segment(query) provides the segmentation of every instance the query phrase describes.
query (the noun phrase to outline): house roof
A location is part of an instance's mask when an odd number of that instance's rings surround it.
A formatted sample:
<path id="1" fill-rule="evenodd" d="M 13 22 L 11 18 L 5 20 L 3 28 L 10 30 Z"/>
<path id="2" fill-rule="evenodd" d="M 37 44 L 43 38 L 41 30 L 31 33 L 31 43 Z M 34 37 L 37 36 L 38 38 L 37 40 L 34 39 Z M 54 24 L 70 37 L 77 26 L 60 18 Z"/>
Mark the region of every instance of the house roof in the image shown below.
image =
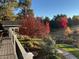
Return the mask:
<path id="1" fill-rule="evenodd" d="M 17 25 L 15 26 L 20 25 L 20 20 L 12 21 L 7 20 L 5 21 L 1 21 L 2 25 Z"/>

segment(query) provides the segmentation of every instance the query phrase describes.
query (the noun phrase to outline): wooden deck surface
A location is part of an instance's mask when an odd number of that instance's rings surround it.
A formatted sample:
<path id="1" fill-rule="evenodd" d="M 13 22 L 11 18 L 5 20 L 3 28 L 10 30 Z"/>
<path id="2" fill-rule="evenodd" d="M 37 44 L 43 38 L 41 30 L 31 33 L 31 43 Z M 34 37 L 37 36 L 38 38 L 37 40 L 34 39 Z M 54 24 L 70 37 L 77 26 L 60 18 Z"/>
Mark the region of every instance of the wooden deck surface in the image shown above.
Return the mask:
<path id="1" fill-rule="evenodd" d="M 10 39 L 4 39 L 2 42 L 2 43 L 0 47 L 0 59 L 16 59 L 15 56 L 13 47 L 12 43 Z"/>

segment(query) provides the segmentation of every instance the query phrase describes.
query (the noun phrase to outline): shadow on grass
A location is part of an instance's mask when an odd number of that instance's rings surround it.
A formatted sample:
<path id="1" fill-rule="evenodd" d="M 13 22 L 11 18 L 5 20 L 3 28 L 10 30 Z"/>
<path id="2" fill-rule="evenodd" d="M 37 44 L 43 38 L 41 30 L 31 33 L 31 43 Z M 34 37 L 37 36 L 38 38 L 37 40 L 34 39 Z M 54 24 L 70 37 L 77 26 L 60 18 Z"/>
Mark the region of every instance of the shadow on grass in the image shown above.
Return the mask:
<path id="1" fill-rule="evenodd" d="M 75 56 L 76 57 L 78 58 L 76 59 L 79 59 L 79 51 L 68 51 Z"/>

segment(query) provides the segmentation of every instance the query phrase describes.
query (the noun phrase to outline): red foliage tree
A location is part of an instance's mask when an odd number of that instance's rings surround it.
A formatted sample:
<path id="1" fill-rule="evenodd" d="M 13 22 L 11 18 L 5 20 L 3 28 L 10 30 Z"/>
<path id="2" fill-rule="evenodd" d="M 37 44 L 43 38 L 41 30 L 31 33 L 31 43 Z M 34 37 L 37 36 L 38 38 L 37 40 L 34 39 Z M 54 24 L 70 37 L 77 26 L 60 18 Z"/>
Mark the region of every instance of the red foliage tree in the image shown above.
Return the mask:
<path id="1" fill-rule="evenodd" d="M 43 20 L 44 24 L 45 24 L 45 28 L 46 34 L 49 34 L 50 30 L 50 18 L 49 17 L 45 17 Z"/>
<path id="2" fill-rule="evenodd" d="M 49 22 L 46 22 L 45 27 L 46 25 L 46 32 L 47 34 L 50 33 L 50 27 Z"/>
<path id="3" fill-rule="evenodd" d="M 35 18 L 34 17 L 30 15 L 27 15 L 23 17 L 21 23 L 21 27 L 19 29 L 20 34 L 24 35 L 33 36 L 35 32 Z"/>
<path id="4" fill-rule="evenodd" d="M 37 18 L 37 26 L 36 24 L 37 28 L 37 32 L 36 33 L 38 37 L 44 37 L 46 34 L 45 27 L 44 23 L 43 23 L 41 18 Z"/>
<path id="5" fill-rule="evenodd" d="M 49 31 L 49 27 L 47 26 L 50 24 L 46 23 L 46 26 L 42 20 L 42 18 L 36 18 L 35 20 L 34 16 L 30 15 L 27 15 L 23 17 L 21 23 L 21 25 L 19 29 L 20 34 L 25 35 L 27 35 L 33 37 L 33 36 L 42 37 L 46 36 Z"/>
<path id="6" fill-rule="evenodd" d="M 67 17 L 63 16 L 65 17 L 61 17 L 61 19 L 60 23 L 62 28 L 67 28 L 67 26 L 68 22 Z"/>

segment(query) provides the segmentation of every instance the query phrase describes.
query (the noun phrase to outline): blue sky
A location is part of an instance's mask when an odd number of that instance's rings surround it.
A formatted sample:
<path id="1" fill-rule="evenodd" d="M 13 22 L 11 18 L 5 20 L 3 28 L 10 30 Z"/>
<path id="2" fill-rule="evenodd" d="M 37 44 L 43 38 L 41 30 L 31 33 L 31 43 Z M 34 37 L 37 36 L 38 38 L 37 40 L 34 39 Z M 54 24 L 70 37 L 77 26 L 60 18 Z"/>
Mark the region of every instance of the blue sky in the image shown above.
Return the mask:
<path id="1" fill-rule="evenodd" d="M 14 15 L 18 15 L 17 14 L 22 12 L 22 8 L 14 8 L 16 9 L 12 9 L 14 10 L 12 11 Z"/>
<path id="2" fill-rule="evenodd" d="M 26 1 L 24 0 L 17 0 L 15 1 L 24 3 Z"/>
<path id="3" fill-rule="evenodd" d="M 79 0 L 32 0 L 32 6 L 31 6 L 34 11 L 35 16 L 47 16 L 51 18 L 55 15 L 60 14 L 66 14 L 69 18 L 69 16 L 72 17 L 74 15 L 79 15 Z"/>

